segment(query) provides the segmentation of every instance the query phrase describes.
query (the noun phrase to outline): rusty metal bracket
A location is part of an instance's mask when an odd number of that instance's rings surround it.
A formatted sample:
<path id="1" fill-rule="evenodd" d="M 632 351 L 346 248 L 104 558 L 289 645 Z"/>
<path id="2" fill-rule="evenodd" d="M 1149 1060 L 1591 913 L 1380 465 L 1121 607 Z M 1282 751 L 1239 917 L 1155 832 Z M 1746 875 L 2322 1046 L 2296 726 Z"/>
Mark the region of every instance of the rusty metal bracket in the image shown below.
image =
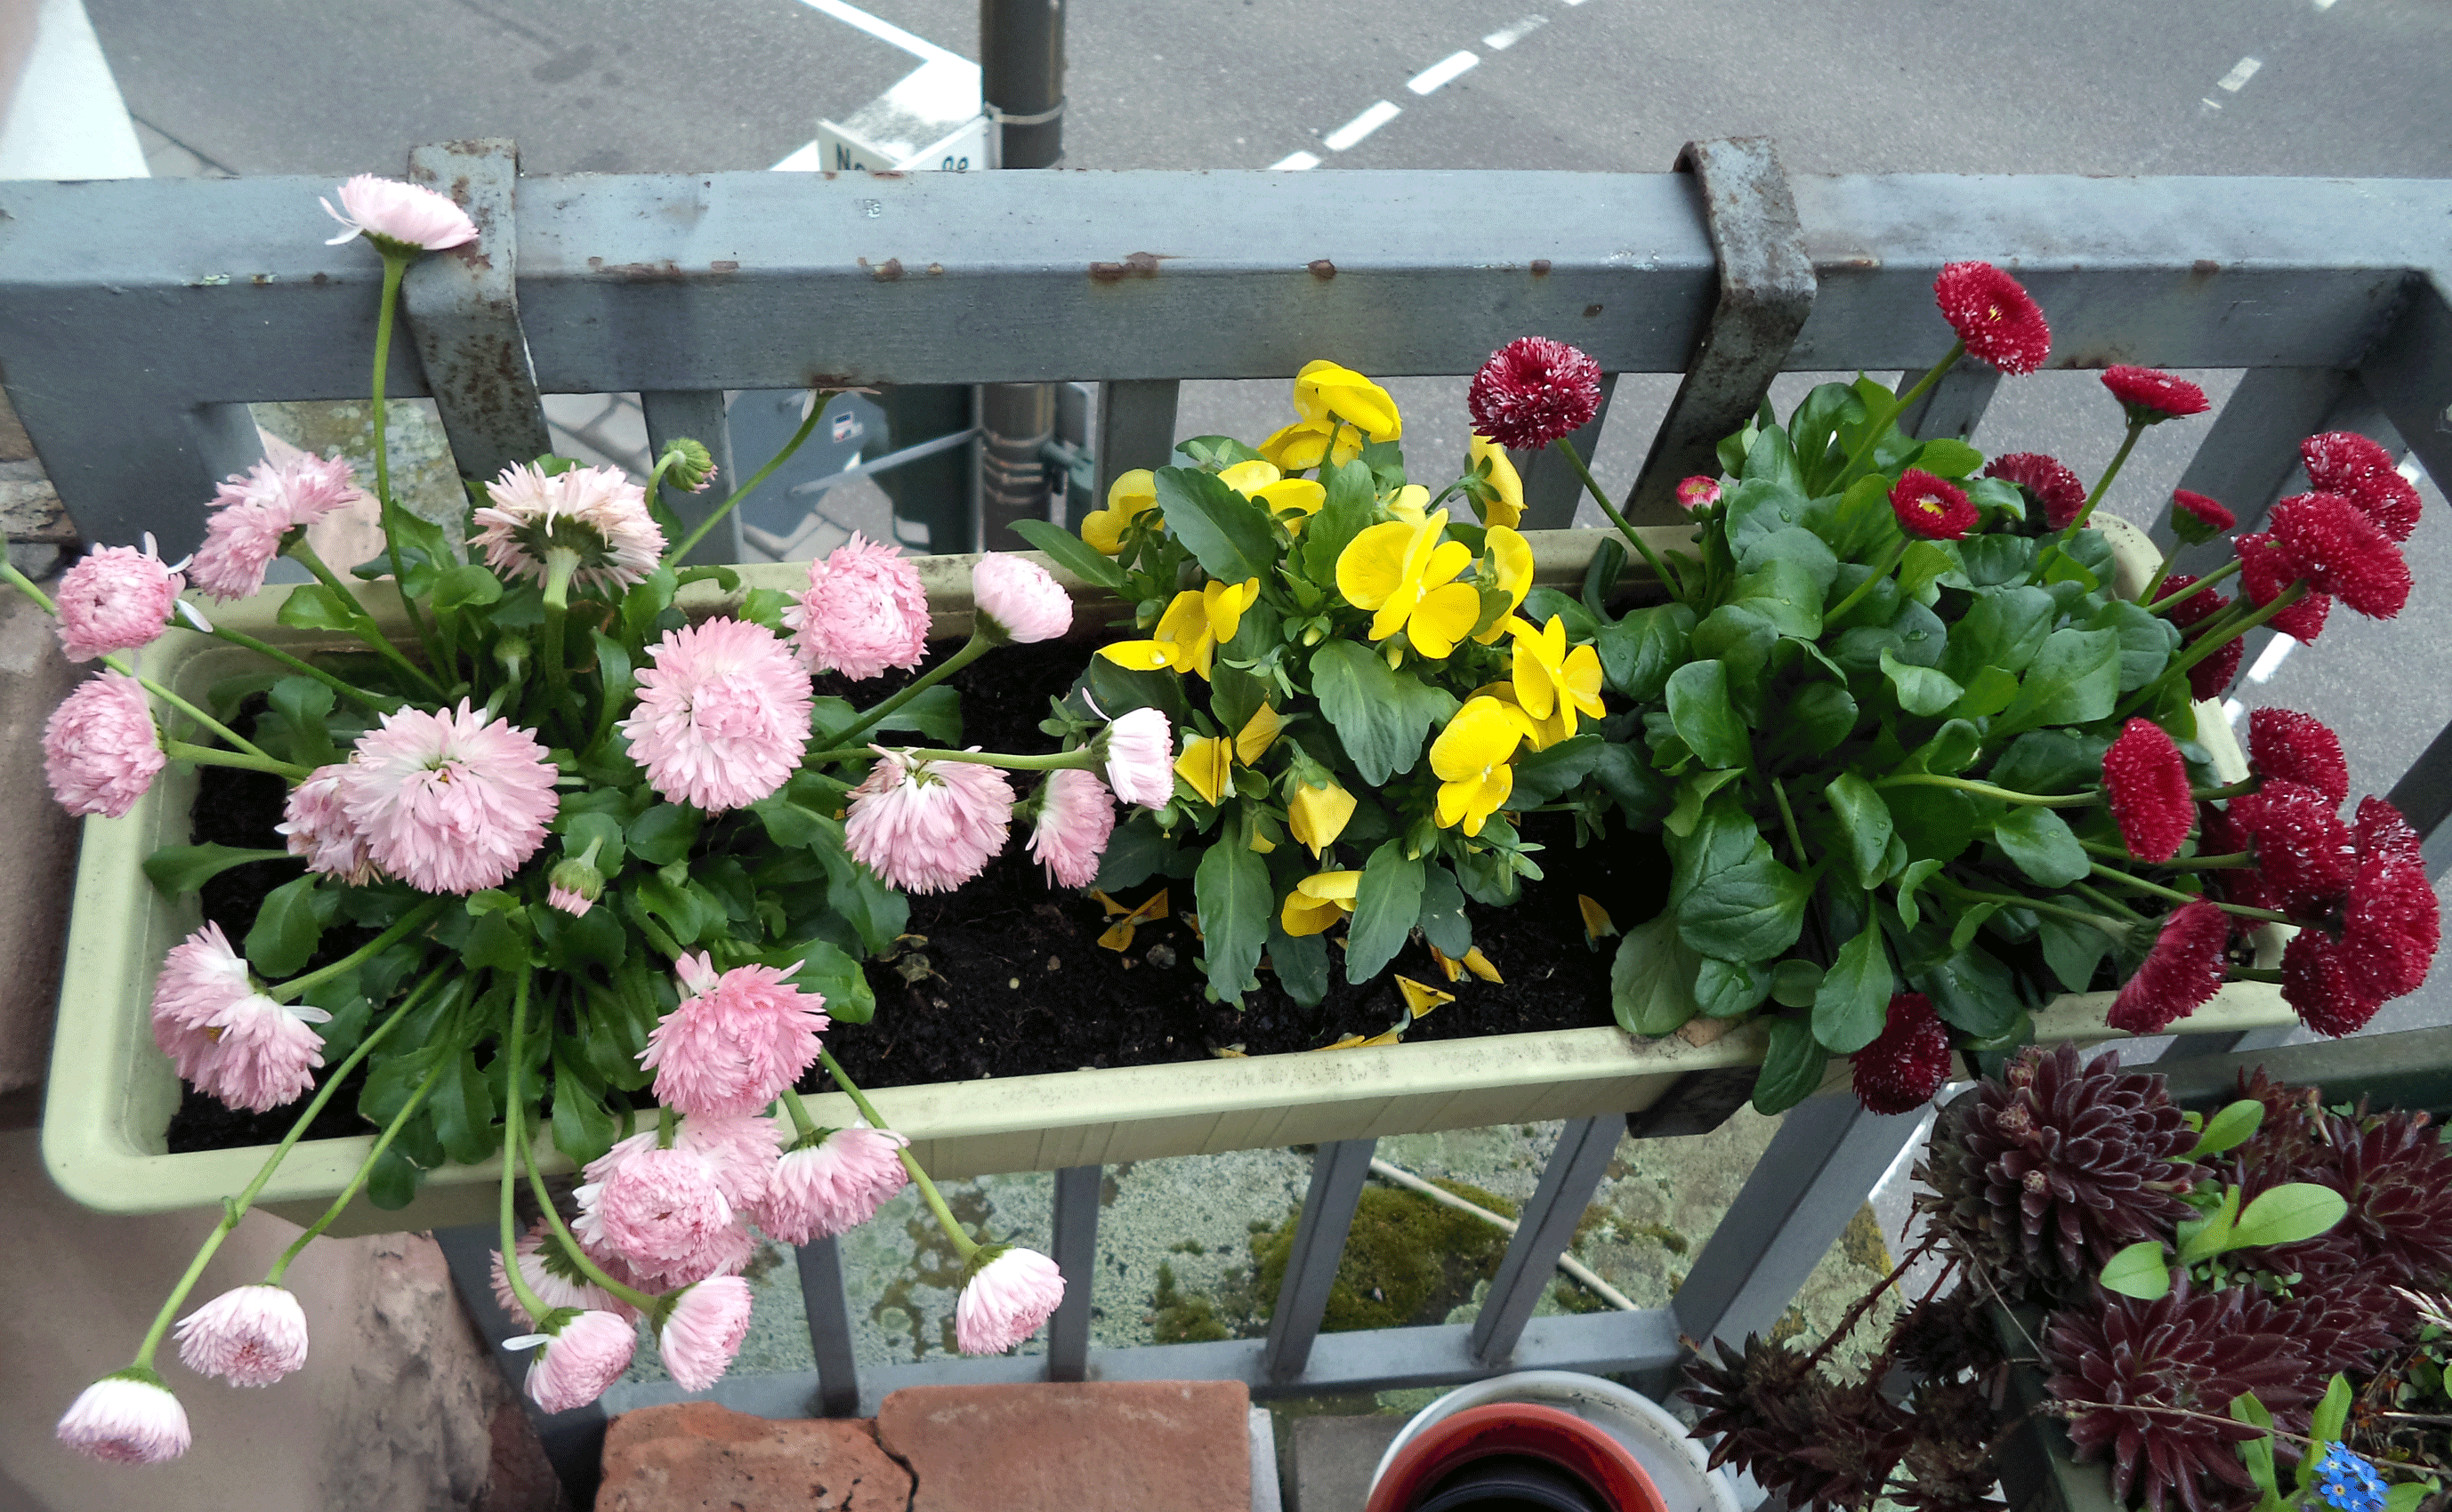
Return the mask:
<path id="1" fill-rule="evenodd" d="M 410 152 L 408 179 L 451 197 L 475 221 L 480 236 L 471 244 L 420 258 L 403 282 L 404 312 L 459 472 L 465 477 L 489 480 L 513 461 L 528 461 L 551 449 L 518 304 L 516 286 L 517 230 L 513 213 L 518 162 L 512 141 L 487 138 L 420 146 Z"/>
<path id="2" fill-rule="evenodd" d="M 1790 183 L 1770 137 L 1747 137 L 1687 144 L 1674 166 L 1696 179 L 1718 271 L 1718 301 L 1624 509 L 1632 523 L 1671 523 L 1683 516 L 1673 498 L 1680 478 L 1696 473 L 1717 474 L 1715 443 L 1749 420 L 1783 364 L 1811 309 L 1817 285 Z"/>

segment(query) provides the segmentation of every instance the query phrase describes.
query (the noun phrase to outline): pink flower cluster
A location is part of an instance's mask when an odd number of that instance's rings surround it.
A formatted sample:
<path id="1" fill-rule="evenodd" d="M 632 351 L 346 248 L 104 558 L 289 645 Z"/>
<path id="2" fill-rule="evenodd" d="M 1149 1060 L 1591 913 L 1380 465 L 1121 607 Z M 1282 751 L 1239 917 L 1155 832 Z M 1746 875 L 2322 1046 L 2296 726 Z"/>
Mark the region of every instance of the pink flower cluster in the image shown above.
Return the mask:
<path id="1" fill-rule="evenodd" d="M 886 1201 L 900 1191 L 909 1180 L 899 1153 L 909 1142 L 900 1134 L 861 1125 L 829 1130 L 815 1144 L 796 1143 L 782 1154 L 756 1217 L 760 1228 L 777 1240 L 799 1247 L 818 1238 L 839 1236 L 865 1222 Z"/>
<path id="2" fill-rule="evenodd" d="M 187 578 L 203 593 L 221 599 L 244 599 L 263 590 L 267 572 L 289 532 L 307 527 L 362 498 L 347 461 L 302 453 L 279 462 L 260 461 L 245 476 L 231 475 L 210 501 L 206 539 L 190 561 Z"/>
<path id="3" fill-rule="evenodd" d="M 384 717 L 380 727 L 361 737 L 337 789 L 340 810 L 364 840 L 372 864 L 429 893 L 465 893 L 502 884 L 539 848 L 559 804 L 544 749 L 529 732 L 475 712 L 465 698 L 456 712 L 404 709 Z"/>
<path id="4" fill-rule="evenodd" d="M 328 1012 L 305 1005 L 282 1005 L 257 990 L 246 961 L 234 952 L 218 924 L 208 923 L 168 952 L 154 988 L 150 1018 L 155 1040 L 185 1080 L 233 1108 L 264 1112 L 298 1098 L 312 1086 L 314 1070 L 323 1065 L 321 1039 L 308 1025 L 328 1020 Z"/>
<path id="5" fill-rule="evenodd" d="M 63 574 L 55 594 L 59 637 L 67 660 L 84 661 L 111 653 L 140 648 L 159 638 L 168 623 L 186 582 L 177 565 L 163 563 L 148 534 L 143 550 L 128 547 L 99 547 Z"/>
<path id="6" fill-rule="evenodd" d="M 1059 637 L 1070 627 L 1073 606 L 1068 595 L 1042 567 L 1019 556 L 990 552 L 979 559 L 973 570 L 974 599 L 982 626 L 992 637 L 1014 643 L 1036 643 Z"/>
<path id="7" fill-rule="evenodd" d="M 995 1245 L 982 1247 L 972 1258 L 969 1278 L 956 1304 L 956 1336 L 958 1347 L 966 1354 L 999 1354 L 1030 1338 L 1052 1315 L 1064 1296 L 1065 1283 L 1059 1268 L 1047 1256 L 1026 1248 Z"/>
<path id="8" fill-rule="evenodd" d="M 1102 781 L 1085 770 L 1060 770 L 1050 774 L 1039 794 L 1037 819 L 1029 844 L 1032 856 L 1043 866 L 1051 886 L 1080 888 L 1091 885 L 1115 825 L 1114 797 Z"/>
<path id="9" fill-rule="evenodd" d="M 808 585 L 782 616 L 801 660 L 814 671 L 834 671 L 855 681 L 876 677 L 888 669 L 915 669 L 924 658 L 929 617 L 925 595 L 915 570 L 895 546 L 871 542 L 856 532 L 848 542 L 810 565 Z"/>
<path id="10" fill-rule="evenodd" d="M 638 673 L 638 701 L 620 728 L 659 795 L 712 813 L 748 806 L 777 792 L 798 767 L 809 740 L 812 679 L 784 642 L 762 626 L 734 619 L 716 619 L 670 632 L 647 651 L 655 665 Z"/>
<path id="11" fill-rule="evenodd" d="M 682 956 L 676 970 L 684 992 L 682 1002 L 652 1030 L 640 1064 L 657 1072 L 653 1090 L 659 1101 L 689 1115 L 754 1113 L 768 1105 L 818 1060 L 822 1031 L 828 1027 L 821 994 L 801 992 L 788 981 L 801 963 L 785 971 L 751 963 L 718 974 L 707 953 Z"/>
<path id="12" fill-rule="evenodd" d="M 143 686 L 133 677 L 115 671 L 107 671 L 78 686 L 48 717 L 43 736 L 46 778 L 57 801 L 71 815 L 124 816 L 167 764 Z"/>
<path id="13" fill-rule="evenodd" d="M 176 1330 L 182 1361 L 189 1369 L 242 1386 L 267 1386 L 305 1365 L 308 1348 L 307 1325 L 297 1297 L 280 1286 L 261 1284 L 237 1287 L 220 1295 L 179 1323 Z"/>

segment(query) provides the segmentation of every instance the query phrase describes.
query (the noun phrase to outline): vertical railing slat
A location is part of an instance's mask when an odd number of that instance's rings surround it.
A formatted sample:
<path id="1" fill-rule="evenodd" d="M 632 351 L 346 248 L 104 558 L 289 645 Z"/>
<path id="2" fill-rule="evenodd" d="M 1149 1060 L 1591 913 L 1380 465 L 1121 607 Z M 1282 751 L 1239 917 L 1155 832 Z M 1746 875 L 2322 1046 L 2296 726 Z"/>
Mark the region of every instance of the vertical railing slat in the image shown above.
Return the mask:
<path id="1" fill-rule="evenodd" d="M 1368 1138 L 1320 1144 L 1315 1149 L 1312 1174 L 1264 1347 L 1264 1365 L 1271 1380 L 1289 1381 L 1303 1374 L 1320 1325 L 1376 1142 Z"/>
<path id="2" fill-rule="evenodd" d="M 1928 390 L 1903 409 L 1895 421 L 1903 434 L 1921 440 L 1947 438 L 1964 441 L 1971 436 L 1998 388 L 2002 375 L 1990 365 L 1971 357 L 1964 357 Z M 1903 377 L 1901 383 L 1911 386 L 1924 373 L 1909 372 Z"/>
<path id="3" fill-rule="evenodd" d="M 488 480 L 512 463 L 528 461 L 551 449 L 517 298 L 517 234 L 513 220 L 517 166 L 516 148 L 506 138 L 422 145 L 409 154 L 409 178 L 456 199 L 479 227 L 479 242 L 420 258 L 408 268 L 402 285 L 403 312 L 460 474 Z"/>
<path id="4" fill-rule="evenodd" d="M 1175 380 L 1108 381 L 1100 384 L 1095 451 L 1097 482 L 1091 498 L 1068 496 L 1068 524 L 1078 530 L 1082 514 L 1103 506 L 1116 477 L 1137 468 L 1165 467 L 1173 451 L 1180 383 Z"/>
<path id="5" fill-rule="evenodd" d="M 1561 1131 L 1532 1202 L 1518 1214 L 1518 1227 L 1494 1275 L 1471 1336 L 1471 1353 L 1477 1363 L 1493 1369 L 1502 1367 L 1517 1343 L 1610 1163 L 1627 1125 L 1625 1116 L 1615 1113 L 1568 1121 Z"/>
<path id="6" fill-rule="evenodd" d="M 529 1330 L 525 1323 L 508 1316 L 495 1300 L 491 1278 L 492 1254 L 501 1238 L 496 1226 L 481 1224 L 434 1229 L 433 1236 L 444 1256 L 464 1312 L 469 1317 L 511 1389 L 536 1427 L 546 1455 L 565 1491 L 577 1504 L 591 1505 L 601 1476 L 601 1457 L 608 1414 L 599 1401 L 558 1414 L 544 1413 L 525 1394 L 523 1384 L 535 1354 L 503 1350 L 503 1341 Z"/>
<path id="7" fill-rule="evenodd" d="M 1085 1379 L 1097 1267 L 1097 1245 L 1104 1172 L 1103 1166 L 1089 1165 L 1062 1168 L 1056 1173 L 1053 1217 L 1053 1257 L 1064 1278 L 1065 1293 L 1049 1327 L 1048 1380 L 1076 1383 Z"/>
<path id="8" fill-rule="evenodd" d="M 2297 442 L 2326 426 L 2354 386 L 2349 374 L 2325 368 L 2277 367 L 2248 369 L 2205 435 L 2177 486 L 2215 499 L 2238 516 L 2241 531 L 2255 531 L 2299 468 Z M 2177 569 L 2198 575 L 2233 555 L 2226 537 L 2179 552 Z M 2165 500 L 2150 534 L 2166 550 L 2178 540 L 2170 525 L 2170 505 Z"/>
<path id="9" fill-rule="evenodd" d="M 798 1247 L 796 1258 L 815 1367 L 820 1380 L 819 1411 L 827 1418 L 859 1416 L 860 1387 L 847 1297 L 838 1242 L 827 1236 Z"/>
<path id="10" fill-rule="evenodd" d="M 686 533 L 725 504 L 740 479 L 735 470 L 729 438 L 724 394 L 720 390 L 642 392 L 640 397 L 648 433 L 650 467 L 671 441 L 685 437 L 705 443 L 717 466 L 715 477 L 703 492 L 691 494 L 671 488 L 663 489 L 663 500 Z M 745 555 L 737 510 L 703 539 L 685 560 L 690 564 L 739 563 Z"/>

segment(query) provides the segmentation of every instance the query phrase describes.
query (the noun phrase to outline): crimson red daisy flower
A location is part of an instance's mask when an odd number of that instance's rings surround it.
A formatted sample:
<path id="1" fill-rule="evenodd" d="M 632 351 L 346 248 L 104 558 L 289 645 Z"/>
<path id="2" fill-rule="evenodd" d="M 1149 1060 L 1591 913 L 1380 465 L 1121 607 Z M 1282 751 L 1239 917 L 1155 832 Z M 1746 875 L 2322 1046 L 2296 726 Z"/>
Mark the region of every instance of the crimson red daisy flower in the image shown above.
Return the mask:
<path id="1" fill-rule="evenodd" d="M 2380 1001 L 2414 992 L 2423 982 L 2441 941 L 2440 904 L 2422 865 L 2381 854 L 2363 860 L 2353 877 L 2343 911 L 2341 955 L 2354 982 Z"/>
<path id="2" fill-rule="evenodd" d="M 1925 994 L 1895 994 L 1887 1008 L 1885 1026 L 1880 1035 L 1850 1056 L 1854 1090 L 1863 1106 L 1874 1113 L 1892 1115 L 1912 1112 L 1934 1097 L 1946 1080 L 1950 1059 L 1948 1033 Z"/>
<path id="3" fill-rule="evenodd" d="M 2255 867 L 2227 868 L 2204 874 L 2209 892 L 2232 904 L 2281 911 L 2284 899 Z M 2251 836 L 2221 807 L 2206 803 L 2201 811 L 2199 854 L 2206 855 L 2230 855 L 2251 852 Z"/>
<path id="4" fill-rule="evenodd" d="M 2331 729 L 2314 717 L 2293 710 L 2261 707 L 2248 715 L 2248 747 L 2254 773 L 2261 778 L 2277 778 L 2304 784 L 2325 795 L 2336 807 L 2347 798 L 2349 776 L 2340 738 Z"/>
<path id="5" fill-rule="evenodd" d="M 2247 599 L 2262 608 L 2304 576 L 2296 556 L 2270 532 L 2256 532 L 2233 538 L 2242 567 L 2240 577 Z M 2272 629 L 2310 645 L 2322 632 L 2332 603 L 2330 596 L 2311 589 L 2302 599 L 2265 621 Z"/>
<path id="6" fill-rule="evenodd" d="M 2300 452 L 2314 490 L 2346 496 L 2365 513 L 2383 534 L 2396 542 L 2405 541 L 2417 522 L 2422 507 L 2417 488 L 2400 474 L 2389 452 L 2374 441 L 2357 433 L 2336 431 L 2311 437 L 2301 443 Z"/>
<path id="7" fill-rule="evenodd" d="M 2312 493 L 2283 500 L 2272 511 L 2269 533 L 2293 556 L 2300 572 L 2315 589 L 2332 596 L 2356 612 L 2376 619 L 2392 619 L 2405 604 L 2413 584 L 2409 567 L 2399 547 L 2351 501 L 2335 494 Z"/>
<path id="8" fill-rule="evenodd" d="M 2302 918 L 2323 915 L 2347 893 L 2357 859 L 2351 830 L 2340 821 L 2337 803 L 2316 789 L 2295 781 L 2276 778 L 2264 781 L 2257 791 L 2229 800 L 2228 819 L 2248 836 L 2260 871 L 2284 898 L 2284 911 Z"/>
<path id="9" fill-rule="evenodd" d="M 2041 510 L 2045 524 L 2051 530 L 2065 529 L 2082 510 L 2087 494 L 2084 484 L 2070 469 L 2047 454 L 2011 453 L 1995 458 L 1986 468 L 1985 477 L 2003 479 L 2021 487 Z"/>
<path id="10" fill-rule="evenodd" d="M 2006 374 L 2019 377 L 2035 371 L 2048 355 L 2050 333 L 2042 310 L 2017 281 L 1988 263 L 1974 261 L 1946 265 L 1933 284 L 1937 305 L 1968 352 Z"/>
<path id="11" fill-rule="evenodd" d="M 1978 522 L 1980 513 L 1962 489 L 1948 481 L 1918 468 L 1909 467 L 1889 492 L 1888 499 L 1901 526 L 1911 535 L 1937 540 L 1960 540 Z"/>
<path id="12" fill-rule="evenodd" d="M 1499 444 L 1517 449 L 1537 449 L 1588 424 L 1598 408 L 1601 370 L 1596 361 L 1576 347 L 1542 336 L 1518 338 L 1492 355 L 1471 382 L 1466 402 L 1475 431 Z"/>
<path id="13" fill-rule="evenodd" d="M 2230 915 L 2213 902 L 2201 899 L 2182 905 L 2165 922 L 2146 959 L 2120 991 L 2106 1019 L 2109 1026 L 2138 1035 L 2155 1035 L 2214 996 L 2225 978 L 2224 952 L 2231 932 Z"/>
<path id="14" fill-rule="evenodd" d="M 2191 697 L 2200 701 L 2219 698 L 2231 685 L 2244 659 L 2244 640 L 2234 637 L 2188 667 L 2186 674 L 2190 685 Z"/>
<path id="15" fill-rule="evenodd" d="M 2356 812 L 2353 829 L 2353 843 L 2361 857 L 2390 856 L 2422 867 L 2422 840 L 2396 806 L 2384 798 L 2369 795 L 2362 798 Z"/>
<path id="16" fill-rule="evenodd" d="M 2282 965 L 2282 994 L 2312 1031 L 2337 1038 L 2365 1028 L 2383 1002 L 2368 992 L 2352 972 L 2343 945 L 2329 934 L 2311 929 L 2295 935 L 2284 950 Z"/>
<path id="17" fill-rule="evenodd" d="M 2160 612 L 2176 626 L 2185 631 L 2210 618 L 2230 604 L 2231 599 L 2212 588 L 2172 603 Z M 2195 587 L 2200 579 L 2193 575 L 2175 573 L 2166 578 L 2159 591 L 2159 598 L 2167 599 Z"/>
<path id="18" fill-rule="evenodd" d="M 2196 810 L 2184 759 L 2169 735 L 2149 720 L 2132 717 L 2103 756 L 2105 797 L 2131 854 L 2143 860 L 2159 863 L 2175 857 L 2195 823 Z"/>
<path id="19" fill-rule="evenodd" d="M 2183 540 L 2192 544 L 2208 540 L 2237 525 L 2236 515 L 2208 496 L 2184 489 L 2175 489 L 2172 496 L 2171 522 L 2175 532 Z"/>
<path id="20" fill-rule="evenodd" d="M 2130 364 L 2115 364 L 2103 371 L 2102 382 L 2123 405 L 2131 423 L 2155 424 L 2166 420 L 2205 413 L 2210 406 L 2201 387 L 2163 371 Z"/>

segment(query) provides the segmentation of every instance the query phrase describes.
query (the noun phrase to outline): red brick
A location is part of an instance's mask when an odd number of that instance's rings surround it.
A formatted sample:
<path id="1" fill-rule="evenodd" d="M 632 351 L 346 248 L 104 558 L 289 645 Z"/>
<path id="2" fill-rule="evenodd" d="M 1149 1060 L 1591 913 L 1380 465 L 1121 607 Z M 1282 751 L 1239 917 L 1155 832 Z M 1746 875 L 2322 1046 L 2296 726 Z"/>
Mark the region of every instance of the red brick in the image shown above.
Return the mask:
<path id="1" fill-rule="evenodd" d="M 918 1485 L 911 1512 L 1247 1512 L 1251 1504 L 1248 1390 L 1240 1382 L 1026 1384 L 910 1387 L 885 1397 L 877 1423 L 880 1443 L 911 1469 Z"/>
<path id="2" fill-rule="evenodd" d="M 596 1512 L 903 1512 L 910 1502 L 912 1477 L 880 1448 L 869 1421 L 818 1420 L 777 1421 L 738 1414 L 707 1401 L 639 1409 L 617 1417 L 608 1425 Z"/>

